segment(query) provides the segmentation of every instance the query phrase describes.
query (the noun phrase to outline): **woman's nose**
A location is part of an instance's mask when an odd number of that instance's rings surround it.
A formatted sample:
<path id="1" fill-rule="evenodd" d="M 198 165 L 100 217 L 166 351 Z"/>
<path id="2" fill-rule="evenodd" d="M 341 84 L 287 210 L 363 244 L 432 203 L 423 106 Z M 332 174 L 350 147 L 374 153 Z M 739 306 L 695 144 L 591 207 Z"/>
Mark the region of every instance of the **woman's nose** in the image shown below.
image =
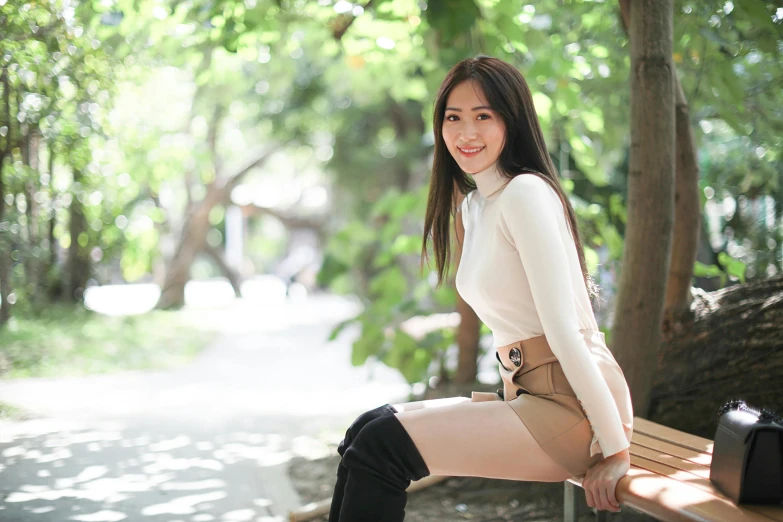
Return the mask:
<path id="1" fill-rule="evenodd" d="M 466 123 L 460 130 L 460 135 L 465 141 L 469 141 L 477 137 L 478 133 L 476 127 L 471 123 Z"/>

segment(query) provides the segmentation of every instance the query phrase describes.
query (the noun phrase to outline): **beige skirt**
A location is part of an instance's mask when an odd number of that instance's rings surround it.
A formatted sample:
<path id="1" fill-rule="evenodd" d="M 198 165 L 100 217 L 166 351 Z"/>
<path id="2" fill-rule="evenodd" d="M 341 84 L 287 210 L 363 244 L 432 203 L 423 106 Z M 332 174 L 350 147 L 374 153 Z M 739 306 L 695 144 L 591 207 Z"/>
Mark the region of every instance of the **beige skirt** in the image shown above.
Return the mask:
<path id="1" fill-rule="evenodd" d="M 496 356 L 499 361 L 499 370 L 503 383 L 503 397 L 547 454 L 575 477 L 583 476 L 589 467 L 603 458 L 598 442 L 582 407 L 544 336 L 539 336 L 498 348 Z M 616 403 L 629 443 L 631 438 L 633 417 L 630 395 L 627 384 L 621 369 L 606 346 L 603 333 L 590 330 L 581 330 Z M 502 399 L 497 393 L 473 392 L 473 402 Z"/>

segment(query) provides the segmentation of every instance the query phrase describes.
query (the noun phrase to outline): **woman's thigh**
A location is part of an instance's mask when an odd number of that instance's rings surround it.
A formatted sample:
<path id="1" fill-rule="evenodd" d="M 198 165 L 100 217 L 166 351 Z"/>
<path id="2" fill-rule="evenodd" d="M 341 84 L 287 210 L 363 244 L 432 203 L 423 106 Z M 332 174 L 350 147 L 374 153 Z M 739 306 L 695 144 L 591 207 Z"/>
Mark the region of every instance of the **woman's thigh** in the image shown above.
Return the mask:
<path id="1" fill-rule="evenodd" d="M 512 408 L 503 401 L 472 402 L 467 398 L 459 397 L 394 405 L 397 417 L 411 437 L 432 475 L 470 476 L 531 481 L 556 482 L 568 479 L 571 475 L 544 452 Z"/>
<path id="2" fill-rule="evenodd" d="M 434 399 L 412 402 L 400 403 L 391 405 L 398 411 L 396 412 L 411 411 L 426 408 L 436 408 L 464 402 L 470 402 L 471 399 L 464 397 L 451 397 L 447 398 Z"/>

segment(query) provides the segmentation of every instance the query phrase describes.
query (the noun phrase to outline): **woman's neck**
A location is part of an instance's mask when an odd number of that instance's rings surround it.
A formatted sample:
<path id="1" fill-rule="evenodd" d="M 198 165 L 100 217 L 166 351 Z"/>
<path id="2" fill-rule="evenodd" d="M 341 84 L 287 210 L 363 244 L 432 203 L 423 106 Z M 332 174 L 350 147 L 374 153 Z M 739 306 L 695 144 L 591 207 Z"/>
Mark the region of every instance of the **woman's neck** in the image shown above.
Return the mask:
<path id="1" fill-rule="evenodd" d="M 496 162 L 485 169 L 472 175 L 480 195 L 485 198 L 495 195 L 502 188 L 508 183 L 509 179 L 503 176 L 499 170 Z"/>

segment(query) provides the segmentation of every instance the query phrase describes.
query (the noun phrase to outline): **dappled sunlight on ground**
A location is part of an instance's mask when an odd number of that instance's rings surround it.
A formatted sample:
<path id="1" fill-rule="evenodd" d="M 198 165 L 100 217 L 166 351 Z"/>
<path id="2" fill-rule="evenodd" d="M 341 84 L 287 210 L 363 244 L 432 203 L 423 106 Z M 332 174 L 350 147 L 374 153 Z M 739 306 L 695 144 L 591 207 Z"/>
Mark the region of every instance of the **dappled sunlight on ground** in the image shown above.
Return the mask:
<path id="1" fill-rule="evenodd" d="M 272 502 L 288 461 L 293 457 L 318 458 L 330 454 L 326 444 L 319 438 L 300 435 L 299 423 L 288 418 L 234 419 L 211 430 L 178 431 L 175 426 L 113 421 L 100 423 L 100 430 L 94 427 L 95 423 L 79 423 L 42 419 L 4 425 L 0 442 L 2 461 L 0 480 L 5 501 L 0 507 L 0 520 L 83 521 L 156 520 L 176 520 L 172 516 L 187 516 L 183 520 L 221 520 L 230 521 L 283 520 L 274 514 Z M 319 431 L 326 425 L 324 420 L 310 420 L 308 431 Z"/>
<path id="2" fill-rule="evenodd" d="M 212 324 L 222 335 L 187 367 L 167 371 L 135 372 L 79 378 L 48 378 L 0 380 L 0 400 L 20 406 L 38 416 L 28 421 L 0 423 L 0 494 L 5 500 L 0 506 L 0 520 L 18 522 L 107 521 L 284 521 L 288 510 L 299 506 L 299 499 L 285 472 L 289 461 L 296 456 L 313 459 L 328 455 L 327 444 L 335 445 L 357 413 L 384 403 L 405 400 L 410 388 L 398 372 L 378 363 L 355 367 L 350 365 L 351 344 L 359 331 L 347 327 L 333 343 L 326 340 L 334 325 L 358 312 L 355 301 L 334 296 L 322 295 L 274 302 L 235 298 L 228 307 L 192 308 L 194 328 Z"/>

